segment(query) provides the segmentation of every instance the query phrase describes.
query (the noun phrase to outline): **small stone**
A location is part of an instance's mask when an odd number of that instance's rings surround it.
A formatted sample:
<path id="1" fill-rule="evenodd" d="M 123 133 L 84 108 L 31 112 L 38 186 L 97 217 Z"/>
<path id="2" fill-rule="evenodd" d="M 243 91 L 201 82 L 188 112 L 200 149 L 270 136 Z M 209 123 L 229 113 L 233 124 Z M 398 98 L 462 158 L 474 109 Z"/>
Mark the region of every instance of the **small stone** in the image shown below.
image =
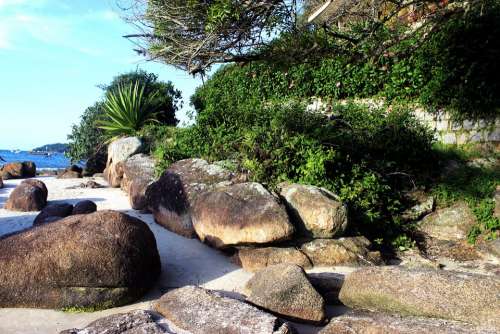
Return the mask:
<path id="1" fill-rule="evenodd" d="M 72 213 L 73 215 L 82 214 L 87 214 L 92 213 L 97 211 L 97 205 L 93 202 L 89 200 L 85 200 L 78 202 L 74 207 Z"/>
<path id="2" fill-rule="evenodd" d="M 73 205 L 66 203 L 62 203 L 60 204 L 50 204 L 45 207 L 35 218 L 33 225 L 38 225 L 50 222 L 56 221 L 57 219 L 61 219 L 68 216 L 72 214 L 73 209 Z"/>

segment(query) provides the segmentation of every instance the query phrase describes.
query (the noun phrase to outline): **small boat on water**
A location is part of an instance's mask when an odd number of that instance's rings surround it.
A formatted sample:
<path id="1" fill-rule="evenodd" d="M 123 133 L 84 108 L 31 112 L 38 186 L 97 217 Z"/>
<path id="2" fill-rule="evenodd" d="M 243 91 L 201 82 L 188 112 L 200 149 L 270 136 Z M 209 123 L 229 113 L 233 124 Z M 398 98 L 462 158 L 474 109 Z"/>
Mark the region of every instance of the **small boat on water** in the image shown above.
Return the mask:
<path id="1" fill-rule="evenodd" d="M 35 151 L 30 151 L 29 154 L 34 155 L 43 156 L 47 156 L 47 157 L 51 156 L 52 153 L 51 152 Z"/>

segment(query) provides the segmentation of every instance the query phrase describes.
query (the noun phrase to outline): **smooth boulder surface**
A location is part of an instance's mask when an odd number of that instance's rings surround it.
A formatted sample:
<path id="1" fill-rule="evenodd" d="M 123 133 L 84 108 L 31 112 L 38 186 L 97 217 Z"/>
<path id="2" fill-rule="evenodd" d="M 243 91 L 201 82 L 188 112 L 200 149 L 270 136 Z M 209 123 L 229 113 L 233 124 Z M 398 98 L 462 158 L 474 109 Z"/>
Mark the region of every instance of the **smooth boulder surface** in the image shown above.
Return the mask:
<path id="1" fill-rule="evenodd" d="M 72 215 L 83 214 L 87 214 L 92 213 L 97 211 L 97 206 L 93 201 L 87 200 L 82 200 L 84 201 L 80 201 L 74 205 L 74 207 L 72 211 Z"/>
<path id="2" fill-rule="evenodd" d="M 47 204 L 47 200 L 48 192 L 45 184 L 41 181 L 34 179 L 29 179 L 22 182 L 12 191 L 5 205 L 5 209 L 13 211 L 27 212 L 38 211 L 42 210 Z"/>
<path id="3" fill-rule="evenodd" d="M 5 180 L 11 179 L 30 178 L 36 176 L 36 166 L 34 162 L 28 161 L 18 162 L 7 163 L 3 165 L 0 169 L 0 176 Z"/>
<path id="4" fill-rule="evenodd" d="M 336 195 L 326 189 L 310 185 L 292 184 L 281 185 L 280 194 L 285 201 L 288 209 L 291 214 L 298 229 L 304 235 L 308 237 L 319 238 L 331 238 L 341 236 L 344 232 L 348 224 L 347 208 Z"/>
<path id="5" fill-rule="evenodd" d="M 128 194 L 130 203 L 133 209 L 138 210 L 142 210 L 147 208 L 146 191 L 147 187 L 155 180 L 155 163 L 154 159 L 144 154 L 137 154 L 127 159 L 122 165 L 123 177 L 121 184 L 121 188 Z"/>
<path id="6" fill-rule="evenodd" d="M 0 239 L 0 307 L 62 308 L 69 307 L 84 307 L 107 308 L 128 303 L 140 297 L 153 285 L 161 270 L 160 260 L 154 236 L 147 225 L 140 220 L 119 212 L 111 211 L 100 211 L 92 214 L 71 216 L 50 224 L 44 224 Z"/>
<path id="7" fill-rule="evenodd" d="M 97 320 L 91 323 L 84 328 L 80 329 L 71 329 L 60 332 L 60 334 L 153 334 L 172 333 L 160 327 L 155 321 L 151 313 L 143 310 L 130 311 L 132 312 L 111 315 Z"/>
<path id="8" fill-rule="evenodd" d="M 346 306 L 356 309 L 363 309 L 398 314 L 438 318 L 465 322 L 493 328 L 500 330 L 500 278 L 493 276 L 488 276 L 458 272 L 428 269 L 412 269 L 394 266 L 386 267 L 365 267 L 352 273 L 347 276 L 340 292 L 339 298 Z"/>
<path id="9" fill-rule="evenodd" d="M 338 317 L 333 318 L 329 324 L 318 333 L 321 334 L 417 334 L 493 334 L 497 331 L 479 329 L 474 326 L 460 322 L 448 321 L 440 319 L 436 319 L 417 317 L 404 317 L 379 313 L 355 311 Z"/>
<path id="10" fill-rule="evenodd" d="M 73 205 L 66 203 L 54 203 L 48 205 L 36 216 L 34 220 L 33 225 L 38 225 L 46 223 L 55 221 L 55 220 L 64 218 L 72 214 L 73 210 Z"/>
<path id="11" fill-rule="evenodd" d="M 114 141 L 108 146 L 108 150 L 106 166 L 104 173 L 104 177 L 110 185 L 112 187 L 120 187 L 123 175 L 123 162 L 132 156 L 139 153 L 142 149 L 142 143 L 140 139 L 136 137 L 126 137 Z"/>
<path id="12" fill-rule="evenodd" d="M 473 212 L 465 202 L 460 202 L 450 207 L 441 209 L 423 218 L 419 224 L 418 229 L 426 235 L 439 240 L 456 241 L 465 240 L 472 226 L 476 224 L 477 220 Z"/>
<path id="13" fill-rule="evenodd" d="M 353 266 L 376 265 L 381 264 L 382 262 L 379 252 L 371 252 L 369 249 L 371 245 L 370 241 L 364 237 L 345 237 L 347 238 L 333 239 L 316 239 L 301 246 L 301 249 L 312 262 L 314 266 L 333 266 L 342 265 Z"/>
<path id="14" fill-rule="evenodd" d="M 286 264 L 279 264 L 264 269 L 256 273 L 248 282 L 245 287 L 248 295 L 247 301 L 269 311 L 294 320 L 313 323 L 322 323 L 325 319 L 325 303 L 323 298 L 314 288 L 309 281 L 303 269 L 299 266 Z"/>
<path id="15" fill-rule="evenodd" d="M 214 292 L 193 286 L 187 286 L 182 288 L 173 290 L 168 292 L 159 299 L 154 305 L 154 310 L 159 313 L 176 326 L 190 334 L 292 334 L 292 329 L 273 315 L 264 312 L 255 307 L 238 300 L 220 296 Z"/>
<path id="16" fill-rule="evenodd" d="M 149 209 L 153 214 L 156 222 L 174 233 L 190 238 L 194 238 L 196 234 L 193 227 L 191 213 L 191 207 L 198 197 L 205 191 L 212 189 L 217 184 L 225 182 L 229 182 L 236 176 L 228 170 L 215 164 L 210 164 L 206 161 L 201 159 L 186 159 L 177 162 L 171 165 L 156 182 L 150 184 L 146 190 L 146 199 Z"/>
<path id="17" fill-rule="evenodd" d="M 204 241 L 218 248 L 241 245 L 247 245 L 266 244 L 290 239 L 296 230 L 289 220 L 285 209 L 270 192 L 260 184 L 251 182 L 233 185 L 206 192 L 199 196 L 195 202 L 192 209 L 193 226 L 200 240 Z"/>
<path id="18" fill-rule="evenodd" d="M 306 269 L 312 267 L 312 263 L 305 254 L 298 249 L 293 247 L 283 248 L 285 247 L 265 247 L 261 248 L 240 248 L 233 257 L 234 262 L 242 267 L 245 271 L 254 272 L 276 264 L 294 264 Z"/>

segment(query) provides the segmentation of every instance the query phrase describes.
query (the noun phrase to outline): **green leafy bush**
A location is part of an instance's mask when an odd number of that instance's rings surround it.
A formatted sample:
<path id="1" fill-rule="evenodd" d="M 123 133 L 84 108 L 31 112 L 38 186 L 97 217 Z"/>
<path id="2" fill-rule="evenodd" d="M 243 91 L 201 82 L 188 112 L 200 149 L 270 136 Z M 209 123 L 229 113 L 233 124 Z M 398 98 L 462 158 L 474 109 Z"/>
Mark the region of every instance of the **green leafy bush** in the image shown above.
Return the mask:
<path id="1" fill-rule="evenodd" d="M 80 161 L 88 159 L 97 155 L 102 149 L 105 141 L 105 137 L 102 129 L 100 129 L 96 126 L 96 122 L 102 118 L 104 114 L 103 103 L 97 101 L 94 105 L 86 109 L 82 116 L 78 125 L 73 125 L 72 128 L 71 134 L 68 135 L 69 143 L 69 149 L 66 155 L 70 157 L 72 163 L 76 163 Z"/>

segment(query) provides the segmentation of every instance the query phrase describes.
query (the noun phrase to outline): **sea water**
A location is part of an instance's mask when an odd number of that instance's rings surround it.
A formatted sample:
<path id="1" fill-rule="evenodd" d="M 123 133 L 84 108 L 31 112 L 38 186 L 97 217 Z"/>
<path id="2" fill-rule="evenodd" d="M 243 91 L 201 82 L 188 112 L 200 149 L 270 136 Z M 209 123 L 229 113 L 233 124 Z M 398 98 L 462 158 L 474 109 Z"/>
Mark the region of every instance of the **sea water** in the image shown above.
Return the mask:
<path id="1" fill-rule="evenodd" d="M 3 160 L 0 159 L 0 166 L 8 162 L 15 162 L 30 161 L 34 162 L 38 170 L 62 169 L 68 167 L 70 164 L 70 160 L 62 153 L 51 153 L 47 155 L 43 155 L 33 154 L 27 151 L 7 150 L 0 150 L 0 156 Z"/>

